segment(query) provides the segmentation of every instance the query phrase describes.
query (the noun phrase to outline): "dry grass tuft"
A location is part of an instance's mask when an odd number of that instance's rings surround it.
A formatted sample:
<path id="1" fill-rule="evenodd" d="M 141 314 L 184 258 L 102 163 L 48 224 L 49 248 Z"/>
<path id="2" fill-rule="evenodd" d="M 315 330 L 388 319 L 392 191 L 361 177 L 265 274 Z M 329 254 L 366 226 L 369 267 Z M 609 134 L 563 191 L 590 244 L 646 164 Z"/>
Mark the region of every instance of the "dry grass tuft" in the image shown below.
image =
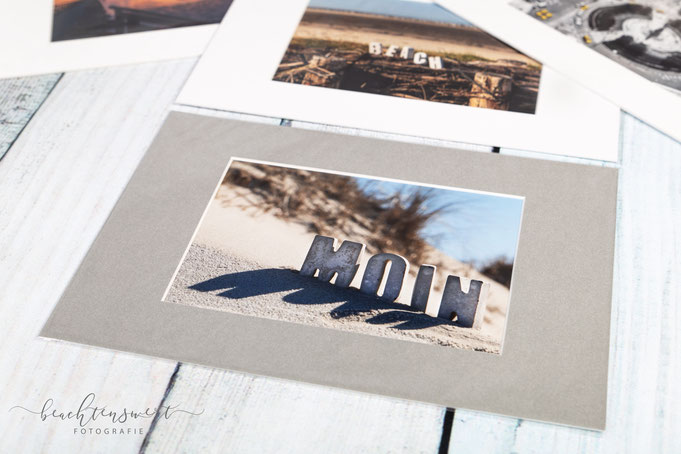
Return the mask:
<path id="1" fill-rule="evenodd" d="M 454 207 L 432 204 L 432 191 L 427 189 L 383 195 L 367 186 L 360 187 L 356 179 L 351 177 L 253 163 L 233 162 L 223 184 L 246 188 L 256 197 L 249 198 L 249 207 L 256 207 L 264 212 L 272 213 L 277 217 L 305 225 L 309 231 L 318 234 L 360 240 L 366 244 L 370 252 L 392 252 L 403 256 L 413 263 L 422 263 L 424 253 L 427 249 L 427 240 L 424 236 L 424 229 L 436 216 Z M 222 203 L 233 203 L 229 199 Z"/>

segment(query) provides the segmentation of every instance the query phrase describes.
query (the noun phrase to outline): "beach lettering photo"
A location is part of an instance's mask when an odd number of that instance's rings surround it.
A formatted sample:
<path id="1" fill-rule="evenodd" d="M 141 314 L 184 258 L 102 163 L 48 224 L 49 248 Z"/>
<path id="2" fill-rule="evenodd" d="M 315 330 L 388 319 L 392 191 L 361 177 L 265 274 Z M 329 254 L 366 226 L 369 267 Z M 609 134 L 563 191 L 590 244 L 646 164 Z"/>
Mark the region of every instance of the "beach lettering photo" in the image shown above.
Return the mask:
<path id="1" fill-rule="evenodd" d="M 519 238 L 524 199 L 518 196 L 489 193 L 235 158 L 228 165 L 163 298 L 165 302 L 401 340 L 500 354 L 509 310 L 513 269 Z"/>
<path id="2" fill-rule="evenodd" d="M 429 57 L 425 52 L 418 52 L 414 53 L 414 49 L 409 46 L 401 47 L 394 45 L 390 45 L 385 52 L 385 56 L 390 57 L 398 57 L 407 60 L 412 60 L 413 64 L 421 65 L 428 64 L 429 68 L 434 69 L 442 69 L 443 67 L 441 57 L 437 56 L 433 57 Z M 369 45 L 369 53 L 376 56 L 383 56 L 383 45 L 379 42 L 371 42 Z"/>
<path id="3" fill-rule="evenodd" d="M 446 8 L 438 2 L 426 0 L 236 0 L 177 98 L 177 104 L 392 134 L 579 157 L 616 161 L 620 110 L 563 75 L 534 54 L 523 53 L 493 27 L 482 27 L 484 21 L 463 11 L 478 4 L 462 0 L 461 8 Z M 505 8 L 532 25 L 542 27 L 507 4 Z"/>
<path id="4" fill-rule="evenodd" d="M 451 12 L 434 3 L 397 0 L 344 1 L 340 0 L 311 0 L 274 75 L 276 81 L 469 106 L 535 114 L 541 74 L 541 64 L 510 47 Z"/>

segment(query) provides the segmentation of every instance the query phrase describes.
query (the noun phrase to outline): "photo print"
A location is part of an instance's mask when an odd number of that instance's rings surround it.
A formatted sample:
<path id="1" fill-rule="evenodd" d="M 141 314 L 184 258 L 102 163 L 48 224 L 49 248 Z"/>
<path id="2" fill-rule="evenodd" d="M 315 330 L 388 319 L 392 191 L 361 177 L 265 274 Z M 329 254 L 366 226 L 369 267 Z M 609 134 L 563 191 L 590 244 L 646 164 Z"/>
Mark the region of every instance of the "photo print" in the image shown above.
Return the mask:
<path id="1" fill-rule="evenodd" d="M 536 109 L 541 69 L 540 63 L 515 50 L 451 12 L 434 3 L 402 0 L 311 0 L 275 73 L 274 80 L 285 82 L 469 106 L 534 114 Z"/>
<path id="2" fill-rule="evenodd" d="M 501 354 L 524 198 L 495 194 L 240 159 L 230 161 L 162 301 L 196 307 L 396 339 Z"/>
<path id="3" fill-rule="evenodd" d="M 462 0 L 460 7 L 443 6 L 431 1 L 377 0 L 334 2 L 330 0 L 235 0 L 177 98 L 177 105 L 243 113 L 361 130 L 471 144 L 612 161 L 617 161 L 620 109 L 547 65 L 536 61 L 506 45 L 512 41 L 496 33 L 495 27 L 484 27 L 484 18 L 471 18 L 466 11 L 479 3 Z M 500 4 L 527 24 L 555 33 L 506 4 Z"/>
<path id="4" fill-rule="evenodd" d="M 569 36 L 625 67 L 654 82 L 681 93 L 681 3 L 677 0 L 640 0 L 633 2 L 626 0 L 589 0 L 585 1 L 565 0 L 514 0 L 510 3 L 540 21 Z"/>
<path id="5" fill-rule="evenodd" d="M 232 0 L 54 0 L 52 41 L 60 41 L 175 28 L 220 23 Z"/>

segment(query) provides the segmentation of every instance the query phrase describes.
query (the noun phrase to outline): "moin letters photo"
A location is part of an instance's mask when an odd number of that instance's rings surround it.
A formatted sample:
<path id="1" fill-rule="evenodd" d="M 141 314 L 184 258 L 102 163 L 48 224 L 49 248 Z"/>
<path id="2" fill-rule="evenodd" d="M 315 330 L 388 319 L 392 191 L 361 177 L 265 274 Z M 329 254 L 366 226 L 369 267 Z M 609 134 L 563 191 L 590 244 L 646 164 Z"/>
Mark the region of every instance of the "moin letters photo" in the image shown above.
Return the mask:
<path id="1" fill-rule="evenodd" d="M 466 190 L 235 158 L 230 161 L 163 298 L 165 302 L 390 338 L 501 354 L 511 291 L 511 280 L 520 230 L 524 198 Z"/>

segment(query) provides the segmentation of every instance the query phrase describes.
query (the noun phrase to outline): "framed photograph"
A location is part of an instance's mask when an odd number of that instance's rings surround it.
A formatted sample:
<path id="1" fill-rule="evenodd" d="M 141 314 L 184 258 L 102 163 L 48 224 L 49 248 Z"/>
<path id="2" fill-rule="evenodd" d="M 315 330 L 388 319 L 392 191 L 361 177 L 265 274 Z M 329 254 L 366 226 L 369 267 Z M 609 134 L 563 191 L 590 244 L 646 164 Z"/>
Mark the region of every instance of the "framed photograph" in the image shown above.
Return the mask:
<path id="1" fill-rule="evenodd" d="M 619 120 L 619 109 L 568 80 L 458 15 L 430 1 L 390 0 L 349 1 L 333 0 L 295 0 L 283 3 L 272 0 L 237 0 L 176 101 L 180 104 L 408 135 L 492 146 L 499 146 L 610 161 L 616 161 Z"/>
<path id="2" fill-rule="evenodd" d="M 14 44 L 4 47 L 0 57 L 0 77 L 15 77 L 41 73 L 69 71 L 99 66 L 135 63 L 147 61 L 195 56 L 201 53 L 230 5 L 231 0 L 39 0 L 23 2 L 0 0 L 0 7 L 4 13 L 0 17 L 0 39 Z"/>
<path id="3" fill-rule="evenodd" d="M 681 140 L 681 130 L 678 119 L 681 114 L 681 8 L 676 0 L 644 0 L 633 2 L 622 0 L 603 1 L 593 0 L 488 0 L 469 2 L 462 0 L 438 0 L 438 3 L 489 30 L 494 30 L 498 37 L 571 78 L 677 140 Z"/>
<path id="4" fill-rule="evenodd" d="M 232 158 L 206 210 L 163 301 L 339 330 L 500 354 L 509 306 L 511 280 L 522 216 L 523 198 L 317 169 Z M 354 246 L 347 263 L 339 267 L 335 251 Z M 465 295 L 471 317 L 453 307 Z M 306 266 L 315 266 L 317 281 L 304 273 Z M 328 253 L 328 257 L 313 260 L 309 251 Z M 333 276 L 324 276 L 325 266 Z"/>
<path id="5" fill-rule="evenodd" d="M 240 371 L 519 417 L 597 429 L 605 425 L 617 183 L 617 169 L 596 165 L 580 165 L 342 135 L 172 112 L 125 190 L 40 335 L 47 337 Z"/>

